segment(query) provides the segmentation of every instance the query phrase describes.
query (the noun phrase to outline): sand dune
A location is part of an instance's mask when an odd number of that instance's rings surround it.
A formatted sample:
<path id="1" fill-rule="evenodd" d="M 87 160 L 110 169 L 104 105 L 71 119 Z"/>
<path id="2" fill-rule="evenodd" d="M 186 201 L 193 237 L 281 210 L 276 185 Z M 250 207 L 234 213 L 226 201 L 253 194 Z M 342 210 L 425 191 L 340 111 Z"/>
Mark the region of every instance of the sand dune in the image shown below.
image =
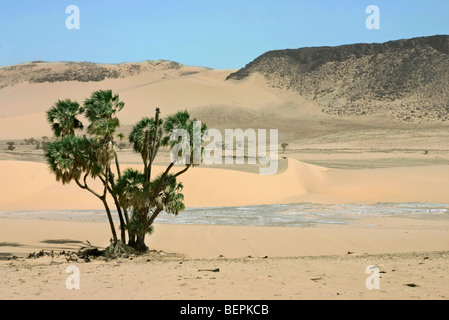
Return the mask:
<path id="1" fill-rule="evenodd" d="M 50 131 L 46 122 L 45 113 L 57 100 L 70 98 L 81 103 L 95 90 L 111 89 L 120 95 L 126 106 L 119 114 L 122 124 L 133 124 L 144 116 L 152 116 L 156 107 L 162 108 L 163 117 L 180 110 L 189 110 L 200 107 L 217 105 L 224 106 L 243 106 L 247 108 L 260 108 L 277 106 L 292 98 L 288 94 L 283 98 L 280 90 L 268 87 L 261 76 L 255 75 L 243 81 L 225 81 L 226 76 L 234 70 L 206 70 L 202 69 L 196 73 L 181 75 L 179 71 L 153 72 L 148 72 L 135 76 L 116 79 L 108 79 L 98 82 L 79 82 L 71 81 L 48 83 L 20 83 L 16 85 L 0 89 L 0 99 L 2 103 L 0 110 L 0 140 L 48 136 Z"/>
<path id="2" fill-rule="evenodd" d="M 0 133 L 1 139 L 7 139 L 11 140 L 18 139 L 28 139 L 32 137 L 39 138 L 45 136 L 51 137 L 52 133 L 47 121 L 45 112 L 41 112 L 43 113 L 38 113 L 20 116 L 9 117 L 5 118 L 0 118 Z"/>
<path id="3" fill-rule="evenodd" d="M 289 159 L 287 169 L 280 174 L 269 176 L 231 170 L 202 167 L 190 169 L 182 178 L 186 206 L 195 207 L 232 206 L 306 202 L 329 203 L 365 203 L 388 202 L 430 202 L 449 203 L 449 166 L 431 166 L 388 169 L 346 170 L 331 170 Z M 93 196 L 73 183 L 63 186 L 49 172 L 46 164 L 20 161 L 0 161 L 0 196 L 0 211 L 23 210 L 103 209 L 101 203 Z M 155 167 L 156 172 L 164 169 L 162 167 Z"/>
<path id="4" fill-rule="evenodd" d="M 185 187 L 184 192 L 187 206 L 201 207 L 216 206 L 232 206 L 267 203 L 283 203 L 300 195 L 305 195 L 310 184 L 315 183 L 310 180 L 310 175 L 320 176 L 325 169 L 300 163 L 295 160 L 290 160 L 291 164 L 287 170 L 280 175 L 266 176 L 244 172 L 207 168 L 192 168 L 181 179 Z M 101 204 L 96 198 L 73 183 L 64 186 L 56 181 L 45 164 L 39 163 L 12 161 L 0 161 L 1 195 L 0 210 L 76 209 L 103 209 Z M 156 166 L 154 170 L 158 172 L 165 168 Z M 130 166 L 141 169 L 136 164 Z M 126 164 L 121 166 L 126 169 Z M 266 185 L 262 189 L 261 185 Z"/>

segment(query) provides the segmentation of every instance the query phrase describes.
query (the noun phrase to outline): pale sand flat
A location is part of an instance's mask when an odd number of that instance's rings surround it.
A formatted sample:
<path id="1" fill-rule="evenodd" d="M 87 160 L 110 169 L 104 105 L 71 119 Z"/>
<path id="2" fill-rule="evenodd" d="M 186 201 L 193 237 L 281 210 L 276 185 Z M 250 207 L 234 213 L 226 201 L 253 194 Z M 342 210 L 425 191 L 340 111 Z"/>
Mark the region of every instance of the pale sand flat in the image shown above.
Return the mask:
<path id="1" fill-rule="evenodd" d="M 0 261 L 0 299 L 448 299 L 447 290 L 449 283 L 447 278 L 449 243 L 448 233 L 449 219 L 411 219 L 388 217 L 361 219 L 356 225 L 301 228 L 186 225 L 156 225 L 156 233 L 147 241 L 150 248 L 158 251 L 142 257 L 124 258 L 109 261 L 97 260 L 87 263 L 81 260 L 69 262 L 57 253 L 62 250 L 76 251 L 88 241 L 94 245 L 105 246 L 109 237 L 108 224 L 102 223 L 13 219 L 0 219 L 0 248 L 2 257 L 14 255 L 21 256 L 43 249 L 56 252 L 54 259 L 48 256 L 36 259 L 20 258 Z M 67 276 L 65 268 L 70 265 L 75 265 L 80 269 L 81 290 L 66 290 L 65 283 Z M 380 269 L 380 288 L 371 290 L 366 287 L 367 268 L 374 265 Z M 197 271 L 218 269 L 218 272 Z"/>

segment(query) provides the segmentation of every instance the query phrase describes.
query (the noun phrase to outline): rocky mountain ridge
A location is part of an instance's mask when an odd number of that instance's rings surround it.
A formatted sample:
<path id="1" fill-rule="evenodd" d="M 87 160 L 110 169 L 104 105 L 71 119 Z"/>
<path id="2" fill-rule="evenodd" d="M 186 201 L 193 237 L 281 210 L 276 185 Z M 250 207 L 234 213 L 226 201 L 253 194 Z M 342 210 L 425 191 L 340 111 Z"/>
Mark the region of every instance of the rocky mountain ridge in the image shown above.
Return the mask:
<path id="1" fill-rule="evenodd" d="M 388 114 L 402 121 L 417 121 L 428 120 L 449 121 L 449 35 L 437 35 L 436 36 L 424 37 L 370 44 L 356 44 L 333 47 L 317 47 L 270 51 L 263 54 L 236 72 L 229 75 L 226 80 L 240 80 L 254 73 L 261 73 L 271 86 L 295 91 L 308 99 L 315 101 L 322 107 L 322 111 L 328 114 L 343 117 L 362 116 L 372 114 Z"/>

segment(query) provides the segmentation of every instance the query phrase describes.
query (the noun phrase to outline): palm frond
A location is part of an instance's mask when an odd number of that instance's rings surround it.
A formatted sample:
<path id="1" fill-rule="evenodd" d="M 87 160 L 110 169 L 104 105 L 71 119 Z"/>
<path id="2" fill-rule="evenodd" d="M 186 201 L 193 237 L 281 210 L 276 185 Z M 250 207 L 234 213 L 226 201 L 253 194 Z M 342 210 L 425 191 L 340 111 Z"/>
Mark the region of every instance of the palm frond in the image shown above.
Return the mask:
<path id="1" fill-rule="evenodd" d="M 140 154 L 145 162 L 145 159 L 150 159 L 155 155 L 152 155 L 153 146 L 155 143 L 155 153 L 157 153 L 161 143 L 162 132 L 163 134 L 162 128 L 163 120 L 159 119 L 158 132 L 157 136 L 158 138 L 155 142 L 156 134 L 155 135 L 156 127 L 156 120 L 153 118 L 144 117 L 134 126 L 129 136 L 129 142 L 133 145 L 133 149 Z M 145 140 L 146 132 L 150 133 L 149 134 L 149 139 L 148 144 L 145 144 Z"/>
<path id="2" fill-rule="evenodd" d="M 80 179 L 82 174 L 88 174 L 94 177 L 101 173 L 103 168 L 97 161 L 95 151 L 98 147 L 98 144 L 95 140 L 84 137 L 77 137 L 68 135 L 48 144 L 44 155 L 50 170 L 56 176 L 56 180 L 60 181 L 64 184 L 70 183 L 73 179 Z"/>
<path id="3" fill-rule="evenodd" d="M 118 94 L 113 95 L 112 90 L 100 90 L 92 93 L 90 97 L 84 101 L 85 116 L 90 122 L 88 129 L 88 133 L 99 136 L 111 135 L 112 136 L 119 124 L 119 119 L 115 116 L 124 106 L 124 102 L 120 101 Z"/>
<path id="4" fill-rule="evenodd" d="M 81 121 L 77 119 L 77 116 L 81 115 L 84 111 L 76 101 L 72 101 L 69 99 L 64 100 L 58 100 L 47 112 L 47 120 L 50 124 L 52 130 L 56 137 L 60 137 L 68 135 L 74 135 L 75 130 L 83 130 L 83 125 Z"/>

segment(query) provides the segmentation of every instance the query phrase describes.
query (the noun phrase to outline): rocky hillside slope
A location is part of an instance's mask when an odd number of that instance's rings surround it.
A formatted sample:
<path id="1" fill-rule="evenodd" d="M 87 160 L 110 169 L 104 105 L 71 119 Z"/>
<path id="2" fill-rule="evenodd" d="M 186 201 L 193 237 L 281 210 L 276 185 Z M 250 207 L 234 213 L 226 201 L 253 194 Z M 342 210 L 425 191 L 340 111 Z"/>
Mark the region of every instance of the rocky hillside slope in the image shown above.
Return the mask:
<path id="1" fill-rule="evenodd" d="M 113 79 L 136 75 L 148 71 L 154 72 L 164 70 L 177 70 L 182 68 L 181 64 L 171 61 L 160 60 L 156 61 L 150 61 L 135 63 L 111 64 L 99 64 L 87 62 L 68 62 L 50 63 L 39 61 L 0 68 L 0 89 L 7 86 L 14 85 L 21 82 L 37 83 L 50 82 L 73 81 L 88 82 L 90 81 L 97 82 L 112 78 Z"/>
<path id="2" fill-rule="evenodd" d="M 402 121 L 449 121 L 449 35 L 438 35 L 436 36 L 424 37 L 371 44 L 357 44 L 334 47 L 316 47 L 271 51 L 260 56 L 240 70 L 229 75 L 227 79 L 242 79 L 253 73 L 261 73 L 273 87 L 284 88 L 297 91 L 303 96 L 318 103 L 326 114 L 347 117 L 380 114 L 390 115 Z"/>

